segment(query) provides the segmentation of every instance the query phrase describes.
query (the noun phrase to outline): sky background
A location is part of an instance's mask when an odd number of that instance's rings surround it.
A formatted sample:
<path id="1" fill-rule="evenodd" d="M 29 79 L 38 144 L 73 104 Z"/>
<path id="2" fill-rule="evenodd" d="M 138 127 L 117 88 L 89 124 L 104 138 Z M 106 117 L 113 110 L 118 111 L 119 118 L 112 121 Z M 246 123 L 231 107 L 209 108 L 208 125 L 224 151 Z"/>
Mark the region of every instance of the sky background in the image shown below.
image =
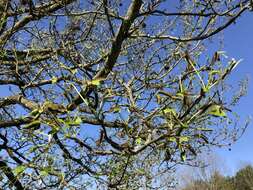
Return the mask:
<path id="1" fill-rule="evenodd" d="M 224 49 L 229 57 L 233 57 L 237 59 L 243 59 L 242 63 L 236 68 L 230 77 L 230 83 L 232 82 L 236 83 L 247 76 L 249 77 L 248 94 L 244 97 L 240 101 L 238 106 L 233 109 L 245 120 L 250 114 L 253 118 L 253 52 L 253 12 L 248 12 L 250 13 L 243 14 L 242 17 L 237 20 L 236 24 L 229 27 L 224 31 Z M 215 152 L 218 156 L 224 163 L 224 168 L 227 172 L 227 174 L 232 175 L 242 166 L 247 163 L 253 164 L 253 119 L 252 121 L 245 133 L 232 147 L 231 151 L 228 150 L 228 148 L 220 149 L 216 149 Z M 0 97 L 3 97 L 7 95 L 7 91 L 1 89 Z M 224 171 L 223 169 L 220 171 Z"/>
<path id="2" fill-rule="evenodd" d="M 249 77 L 248 94 L 240 100 L 239 105 L 233 109 L 245 120 L 249 115 L 253 116 L 253 57 L 253 12 L 249 13 L 245 14 L 237 21 L 235 25 L 231 26 L 224 31 L 224 49 L 229 57 L 233 57 L 237 59 L 243 59 L 242 63 L 236 68 L 230 77 L 230 83 L 238 84 L 237 82 L 247 76 Z M 253 120 L 252 120 L 245 133 L 232 147 L 231 152 L 227 149 L 218 149 L 215 151 L 218 157 L 222 158 L 225 164 L 226 169 L 229 175 L 233 174 L 241 167 L 247 163 L 253 164 Z"/>

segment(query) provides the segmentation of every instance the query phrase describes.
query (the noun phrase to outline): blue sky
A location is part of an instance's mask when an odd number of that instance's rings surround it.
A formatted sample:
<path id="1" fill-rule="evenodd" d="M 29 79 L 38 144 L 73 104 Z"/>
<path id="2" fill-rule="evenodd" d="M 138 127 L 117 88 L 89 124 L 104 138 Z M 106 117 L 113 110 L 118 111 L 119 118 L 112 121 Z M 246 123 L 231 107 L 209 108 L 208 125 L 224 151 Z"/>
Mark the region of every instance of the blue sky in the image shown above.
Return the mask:
<path id="1" fill-rule="evenodd" d="M 225 40 L 224 45 L 224 49 L 230 57 L 238 59 L 242 58 L 243 62 L 235 69 L 230 79 L 230 83 L 238 81 L 242 79 L 246 76 L 249 76 L 249 81 L 248 92 L 247 96 L 243 97 L 240 102 L 238 106 L 233 109 L 244 119 L 249 115 L 253 116 L 253 53 L 253 12 L 245 14 L 239 19 L 235 25 L 231 26 L 225 30 L 224 35 Z M 253 119 L 245 134 L 232 146 L 232 150 L 222 149 L 217 150 L 217 154 L 225 161 L 229 173 L 232 174 L 237 171 L 240 166 L 244 163 L 249 163 L 253 164 Z"/>
<path id="2" fill-rule="evenodd" d="M 234 57 L 237 59 L 243 58 L 243 62 L 235 69 L 229 81 L 238 81 L 248 76 L 250 77 L 247 96 L 241 99 L 239 105 L 233 109 L 244 119 L 251 115 L 253 116 L 253 52 L 253 12 L 249 13 L 245 14 L 238 20 L 236 24 L 231 26 L 224 31 L 224 38 L 225 40 L 224 45 L 224 49 L 230 57 Z M 226 164 L 225 165 L 228 169 L 229 174 L 236 172 L 241 163 L 253 163 L 253 120 L 249 126 L 246 132 L 239 141 L 234 144 L 231 151 L 228 151 L 228 149 L 217 149 L 216 151 L 220 158 L 222 158 Z M 5 96 L 4 90 L 1 90 L 0 97 Z"/>

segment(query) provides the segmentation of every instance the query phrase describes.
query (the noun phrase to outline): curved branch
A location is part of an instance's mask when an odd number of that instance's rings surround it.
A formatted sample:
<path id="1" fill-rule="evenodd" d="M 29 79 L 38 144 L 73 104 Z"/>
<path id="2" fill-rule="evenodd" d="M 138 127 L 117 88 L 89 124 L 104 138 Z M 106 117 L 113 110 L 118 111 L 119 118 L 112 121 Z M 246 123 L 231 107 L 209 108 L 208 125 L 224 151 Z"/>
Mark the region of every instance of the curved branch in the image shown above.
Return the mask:
<path id="1" fill-rule="evenodd" d="M 105 65 L 94 77 L 94 79 L 106 78 L 112 70 L 116 62 L 121 51 L 121 47 L 123 42 L 128 36 L 128 32 L 132 24 L 137 16 L 138 16 L 140 8 L 142 4 L 142 0 L 133 0 L 132 3 L 129 8 L 125 19 L 123 20 L 118 32 L 117 33 L 114 41 L 112 42 L 112 46 L 109 54 L 106 60 Z M 77 106 L 83 102 L 81 97 L 78 95 L 69 106 L 68 105 L 69 110 L 75 110 Z M 84 97 L 86 97 L 88 93 L 91 93 L 92 89 L 90 88 L 85 91 L 81 91 L 80 94 Z"/>
<path id="2" fill-rule="evenodd" d="M 6 176 L 12 185 L 16 187 L 17 190 L 25 190 L 25 189 L 21 183 L 18 179 L 17 176 L 15 176 L 13 172 L 12 171 L 12 170 L 4 161 L 0 160 L 0 170 L 2 170 L 2 171 Z"/>
<path id="3" fill-rule="evenodd" d="M 1 46 L 16 32 L 32 21 L 40 19 L 45 16 L 46 16 L 51 13 L 62 8 L 68 4 L 70 4 L 75 0 L 67 0 L 63 1 L 58 1 L 53 3 L 49 3 L 45 5 L 38 7 L 37 7 L 33 10 L 33 14 L 29 14 L 25 16 L 20 20 L 16 23 L 15 23 L 13 27 L 10 28 L 3 33 L 0 38 L 0 46 Z"/>
<path id="4" fill-rule="evenodd" d="M 215 30 L 210 33 L 202 35 L 198 35 L 194 37 L 186 38 L 182 38 L 174 36 L 168 35 L 160 36 L 142 35 L 131 35 L 130 38 L 140 38 L 138 37 L 145 38 L 153 39 L 166 40 L 170 40 L 180 42 L 197 41 L 206 39 L 215 35 L 226 28 L 230 25 L 234 23 L 237 18 L 241 16 L 241 14 L 247 10 L 248 10 L 248 6 L 245 6 L 233 17 L 227 22 L 223 25 L 219 27 Z"/>
<path id="5" fill-rule="evenodd" d="M 0 100 L 0 108 L 5 107 L 11 105 L 19 104 L 19 105 L 23 106 L 23 107 L 28 109 L 31 110 L 37 109 L 39 106 L 38 104 L 33 101 L 29 100 L 25 98 L 21 95 L 15 95 L 7 97 L 2 100 Z"/>

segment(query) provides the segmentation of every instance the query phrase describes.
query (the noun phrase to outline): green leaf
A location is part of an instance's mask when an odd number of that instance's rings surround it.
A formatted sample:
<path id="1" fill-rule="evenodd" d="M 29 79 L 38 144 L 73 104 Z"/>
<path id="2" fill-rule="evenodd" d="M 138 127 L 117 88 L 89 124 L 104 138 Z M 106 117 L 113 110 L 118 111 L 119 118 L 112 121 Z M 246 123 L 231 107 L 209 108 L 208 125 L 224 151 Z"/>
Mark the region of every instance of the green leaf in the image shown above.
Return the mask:
<path id="1" fill-rule="evenodd" d="M 161 96 L 157 94 L 156 96 L 156 100 L 159 105 L 161 102 L 161 98 L 162 100 Z"/>
<path id="2" fill-rule="evenodd" d="M 140 145 L 142 141 L 142 139 L 141 138 L 137 138 L 136 140 L 136 144 Z"/>
<path id="3" fill-rule="evenodd" d="M 76 69 L 72 69 L 70 70 L 73 75 L 77 73 L 78 70 Z"/>
<path id="4" fill-rule="evenodd" d="M 31 129 L 35 130 L 39 128 L 41 123 L 39 120 L 34 120 L 36 121 L 33 121 L 30 123 L 26 125 L 24 125 L 23 129 Z"/>
<path id="5" fill-rule="evenodd" d="M 91 84 L 96 86 L 100 85 L 100 80 L 93 80 L 92 79 Z"/>
<path id="6" fill-rule="evenodd" d="M 54 124 L 49 124 L 49 126 L 53 129 L 47 134 L 52 134 L 52 135 L 56 133 L 60 130 L 59 126 L 53 125 Z"/>
<path id="7" fill-rule="evenodd" d="M 99 79 L 95 79 L 88 82 L 88 85 L 97 86 L 99 86 L 104 79 L 105 78 L 97 78 Z"/>
<path id="8" fill-rule="evenodd" d="M 31 153 L 37 150 L 38 148 L 38 146 L 34 146 L 30 148 L 29 149 L 29 153 Z"/>
<path id="9" fill-rule="evenodd" d="M 169 136 L 168 141 L 175 142 L 178 140 L 174 137 L 170 137 Z"/>
<path id="10" fill-rule="evenodd" d="M 81 117 L 76 117 L 75 121 L 74 119 L 74 123 L 75 125 L 79 125 L 83 122 L 82 121 Z"/>
<path id="11" fill-rule="evenodd" d="M 180 137 L 179 138 L 179 143 L 188 142 L 189 141 L 189 137 L 187 136 L 182 136 Z"/>
<path id="12" fill-rule="evenodd" d="M 63 105 L 54 103 L 50 101 L 45 101 L 43 105 L 44 111 L 46 110 L 56 112 L 62 113 L 66 113 L 67 112 L 65 107 Z"/>
<path id="13" fill-rule="evenodd" d="M 120 112 L 121 110 L 120 106 L 115 106 L 113 107 L 111 108 L 113 109 L 110 109 L 111 112 L 116 113 Z"/>
<path id="14" fill-rule="evenodd" d="M 40 171 L 40 175 L 44 177 L 47 176 L 48 176 L 48 172 L 44 170 L 42 171 Z"/>
<path id="15" fill-rule="evenodd" d="M 15 175 L 19 175 L 19 174 L 23 173 L 26 168 L 26 166 L 20 165 L 21 166 L 17 166 L 13 171 L 13 172 Z"/>
<path id="16" fill-rule="evenodd" d="M 41 173 L 43 170 L 44 173 L 48 173 L 53 172 L 53 168 L 49 167 L 51 166 L 47 166 L 43 168 L 42 169 Z"/>
<path id="17" fill-rule="evenodd" d="M 146 169 L 141 168 L 137 169 L 137 172 L 141 175 L 145 175 L 146 171 L 144 170 Z"/>
<path id="18" fill-rule="evenodd" d="M 210 75 L 221 74 L 221 71 L 217 70 L 213 70 L 209 72 Z"/>
<path id="19" fill-rule="evenodd" d="M 184 94 L 179 92 L 179 93 L 176 94 L 176 96 L 182 99 L 184 98 Z"/>
<path id="20" fill-rule="evenodd" d="M 53 84 L 57 83 L 57 79 L 58 81 L 57 77 L 53 76 L 51 80 L 52 84 Z"/>
<path id="21" fill-rule="evenodd" d="M 211 86 L 203 86 L 203 92 L 207 93 L 211 88 L 209 87 Z"/>
<path id="22" fill-rule="evenodd" d="M 76 117 L 73 119 L 69 119 L 63 122 L 61 122 L 65 124 L 67 128 L 71 126 L 77 126 L 81 124 L 82 123 L 82 119 L 80 117 Z"/>
<path id="23" fill-rule="evenodd" d="M 182 161 L 184 162 L 186 159 L 186 152 L 184 151 L 182 151 L 180 155 Z"/>
<path id="24" fill-rule="evenodd" d="M 167 108 L 163 110 L 164 114 L 169 114 L 167 113 L 171 114 L 176 115 L 176 111 L 174 109 L 170 108 Z"/>
<path id="25" fill-rule="evenodd" d="M 219 117 L 225 117 L 226 115 L 227 114 L 223 111 L 221 106 L 219 105 L 212 105 L 209 109 L 209 110 L 208 114 L 213 115 Z"/>

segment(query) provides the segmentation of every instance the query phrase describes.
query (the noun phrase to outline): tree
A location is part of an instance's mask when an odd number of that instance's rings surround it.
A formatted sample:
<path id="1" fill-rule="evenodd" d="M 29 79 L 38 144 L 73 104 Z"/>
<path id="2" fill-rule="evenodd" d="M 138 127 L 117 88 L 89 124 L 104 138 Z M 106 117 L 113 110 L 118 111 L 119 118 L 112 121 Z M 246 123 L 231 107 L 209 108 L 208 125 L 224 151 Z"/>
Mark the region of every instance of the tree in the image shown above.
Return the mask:
<path id="1" fill-rule="evenodd" d="M 143 0 L 122 1 L 118 0 L 94 0 L 81 1 L 75 0 L 35 1 L 1 0 L 0 5 L 0 82 L 1 88 L 0 111 L 1 187 L 8 190 L 14 187 L 18 189 L 82 189 L 92 188 L 103 189 L 137 189 L 141 187 L 159 189 L 173 187 L 173 178 L 170 174 L 177 164 L 193 164 L 197 154 L 215 146 L 229 145 L 240 137 L 245 128 L 236 125 L 237 118 L 231 108 L 245 92 L 245 83 L 241 83 L 238 93 L 233 96 L 225 94 L 230 90 L 225 81 L 240 61 L 227 58 L 219 47 L 215 53 L 207 50 L 208 40 L 216 40 L 215 36 L 234 23 L 245 12 L 252 9 L 252 1 L 248 0 L 210 1 L 204 0 L 187 1 Z"/>
<path id="2" fill-rule="evenodd" d="M 219 171 L 214 171 L 209 178 L 205 179 L 201 178 L 202 176 L 198 178 L 196 178 L 186 184 L 184 188 L 181 189 L 186 190 L 199 190 L 203 189 L 210 190 L 239 190 L 237 189 L 244 190 L 249 190 L 253 189 L 252 178 L 253 180 L 253 169 L 251 165 L 247 165 L 238 171 L 234 176 L 229 177 L 231 176 L 224 177 L 226 176 L 221 175 Z"/>
<path id="3" fill-rule="evenodd" d="M 235 176 L 234 178 L 234 182 L 236 187 L 236 189 L 248 190 L 252 190 L 253 188 L 253 167 L 250 165 L 248 165 L 238 171 Z"/>
<path id="4" fill-rule="evenodd" d="M 211 178 L 209 182 L 209 189 L 212 190 L 233 190 L 235 189 L 233 185 L 233 183 L 231 183 L 231 181 L 230 177 L 226 177 L 222 176 L 219 172 L 216 171 Z"/>
<path id="5" fill-rule="evenodd" d="M 179 179 L 178 179 L 180 183 L 181 187 L 178 187 L 178 189 L 185 190 L 204 190 L 202 189 L 209 190 L 235 190 L 233 181 L 233 177 L 225 176 L 221 174 L 226 173 L 226 168 L 224 160 L 223 160 L 216 155 L 212 155 L 210 154 L 208 155 L 202 155 L 202 157 L 198 158 L 202 163 L 203 163 L 201 167 L 191 167 L 183 168 L 183 172 L 179 171 L 181 175 Z"/>
<path id="6" fill-rule="evenodd" d="M 187 186 L 182 189 L 185 190 L 203 190 L 201 189 L 210 190 L 235 190 L 239 188 L 235 188 L 235 187 L 230 177 L 226 177 L 222 175 L 217 171 L 215 171 L 209 179 L 205 181 L 206 180 L 199 179 L 195 179 L 192 183 L 185 185 Z"/>

